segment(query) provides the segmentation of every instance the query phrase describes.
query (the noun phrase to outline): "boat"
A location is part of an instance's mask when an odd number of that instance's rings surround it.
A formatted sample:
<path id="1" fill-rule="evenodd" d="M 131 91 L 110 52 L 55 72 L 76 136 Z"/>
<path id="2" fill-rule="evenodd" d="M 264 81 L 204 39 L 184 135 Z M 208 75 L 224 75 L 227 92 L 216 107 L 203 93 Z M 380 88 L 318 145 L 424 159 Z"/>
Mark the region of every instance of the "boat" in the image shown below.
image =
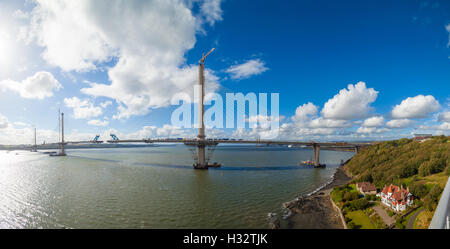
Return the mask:
<path id="1" fill-rule="evenodd" d="M 193 164 L 193 165 L 195 169 L 204 169 L 213 168 L 217 168 L 221 167 L 221 163 L 214 162 L 213 164 L 208 163 L 206 166 L 207 167 L 199 167 L 199 165 L 197 163 Z"/>
<path id="2" fill-rule="evenodd" d="M 298 165 L 303 166 L 310 166 L 316 168 L 325 168 L 326 166 L 326 164 L 320 164 L 320 163 L 317 165 L 315 165 L 313 161 L 309 160 L 305 161 L 303 161 Z"/>

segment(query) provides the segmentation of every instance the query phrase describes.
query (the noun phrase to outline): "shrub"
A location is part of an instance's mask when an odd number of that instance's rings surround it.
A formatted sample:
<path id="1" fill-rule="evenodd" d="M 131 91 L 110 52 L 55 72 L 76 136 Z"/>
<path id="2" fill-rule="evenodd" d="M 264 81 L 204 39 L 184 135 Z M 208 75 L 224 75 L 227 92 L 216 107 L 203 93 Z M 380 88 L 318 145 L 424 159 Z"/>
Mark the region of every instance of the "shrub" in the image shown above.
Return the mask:
<path id="1" fill-rule="evenodd" d="M 357 228 L 356 224 L 352 221 L 347 224 L 348 229 L 356 229 Z"/>

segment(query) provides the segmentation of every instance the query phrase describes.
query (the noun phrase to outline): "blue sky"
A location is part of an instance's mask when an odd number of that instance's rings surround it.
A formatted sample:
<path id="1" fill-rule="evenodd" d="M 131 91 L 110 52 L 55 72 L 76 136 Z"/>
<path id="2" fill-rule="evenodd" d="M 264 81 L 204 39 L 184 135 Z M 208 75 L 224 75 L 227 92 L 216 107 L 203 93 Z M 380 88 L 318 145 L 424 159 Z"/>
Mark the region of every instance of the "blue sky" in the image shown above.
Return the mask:
<path id="1" fill-rule="evenodd" d="M 99 134 L 106 136 L 113 131 L 123 137 L 193 136 L 193 132 L 170 126 L 171 112 L 176 108 L 168 103 L 174 93 L 186 91 L 195 83 L 197 75 L 196 64 L 201 54 L 213 47 L 217 48 L 206 61 L 208 90 L 225 96 L 226 92 L 280 93 L 279 111 L 282 116 L 279 139 L 318 140 L 367 140 L 409 137 L 414 133 L 450 134 L 450 52 L 449 43 L 450 21 L 450 1 L 257 1 L 216 0 L 166 1 L 82 1 L 65 5 L 63 1 L 33 1 L 0 1 L 0 51 L 3 55 L 0 64 L 0 143 L 28 143 L 33 127 L 38 127 L 40 140 L 50 141 L 55 137 L 58 107 L 65 111 L 68 135 L 72 140 L 84 139 Z M 210 136 L 260 137 L 264 129 L 229 130 L 210 129 Z"/>

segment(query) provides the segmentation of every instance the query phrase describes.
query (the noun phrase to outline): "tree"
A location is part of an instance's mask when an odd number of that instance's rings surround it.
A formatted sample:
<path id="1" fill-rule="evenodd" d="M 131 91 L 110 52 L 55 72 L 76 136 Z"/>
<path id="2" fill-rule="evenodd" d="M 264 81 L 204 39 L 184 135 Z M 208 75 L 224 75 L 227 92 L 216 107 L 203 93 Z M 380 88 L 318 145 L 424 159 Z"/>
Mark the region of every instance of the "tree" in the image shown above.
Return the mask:
<path id="1" fill-rule="evenodd" d="M 425 185 L 420 183 L 413 183 L 410 187 L 410 191 L 413 195 L 415 197 L 420 198 L 424 198 L 428 193 L 428 191 Z"/>

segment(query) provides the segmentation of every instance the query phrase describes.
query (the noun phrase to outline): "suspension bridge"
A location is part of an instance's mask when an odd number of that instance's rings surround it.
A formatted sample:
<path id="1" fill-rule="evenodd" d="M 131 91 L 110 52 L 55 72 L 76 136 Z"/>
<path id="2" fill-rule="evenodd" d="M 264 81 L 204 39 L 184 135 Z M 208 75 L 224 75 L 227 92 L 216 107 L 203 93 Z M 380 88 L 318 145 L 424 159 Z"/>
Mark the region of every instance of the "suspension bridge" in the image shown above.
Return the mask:
<path id="1" fill-rule="evenodd" d="M 310 142 L 296 141 L 266 140 L 255 140 L 233 139 L 226 138 L 216 139 L 206 138 L 204 124 L 204 110 L 205 82 L 204 69 L 206 57 L 214 51 L 214 47 L 212 50 L 202 57 L 199 61 L 199 99 L 198 103 L 199 117 L 198 137 L 194 138 L 171 138 L 153 139 L 149 138 L 143 139 L 129 139 L 121 140 L 114 134 L 110 134 L 112 139 L 105 142 L 110 143 L 182 143 L 186 145 L 192 153 L 194 162 L 193 167 L 196 169 L 207 169 L 211 167 L 219 167 L 221 163 L 210 163 L 210 160 L 218 144 L 255 144 L 276 145 L 284 145 L 310 147 L 313 149 L 313 160 L 312 164 L 316 167 L 323 167 L 326 165 L 320 163 L 320 147 L 330 149 L 336 148 L 345 149 L 351 149 L 358 153 L 361 148 L 369 145 L 372 143 L 319 142 L 309 141 Z M 59 146 L 59 152 L 50 154 L 52 156 L 65 156 L 65 146 L 69 144 L 78 144 L 103 143 L 104 141 L 99 140 L 100 135 L 96 135 L 94 139 L 87 141 L 64 141 L 64 113 L 60 113 L 59 120 L 60 130 L 59 128 L 60 141 L 54 144 Z M 35 129 L 34 144 L 30 150 L 37 151 L 39 146 L 36 143 L 36 131 Z"/>

